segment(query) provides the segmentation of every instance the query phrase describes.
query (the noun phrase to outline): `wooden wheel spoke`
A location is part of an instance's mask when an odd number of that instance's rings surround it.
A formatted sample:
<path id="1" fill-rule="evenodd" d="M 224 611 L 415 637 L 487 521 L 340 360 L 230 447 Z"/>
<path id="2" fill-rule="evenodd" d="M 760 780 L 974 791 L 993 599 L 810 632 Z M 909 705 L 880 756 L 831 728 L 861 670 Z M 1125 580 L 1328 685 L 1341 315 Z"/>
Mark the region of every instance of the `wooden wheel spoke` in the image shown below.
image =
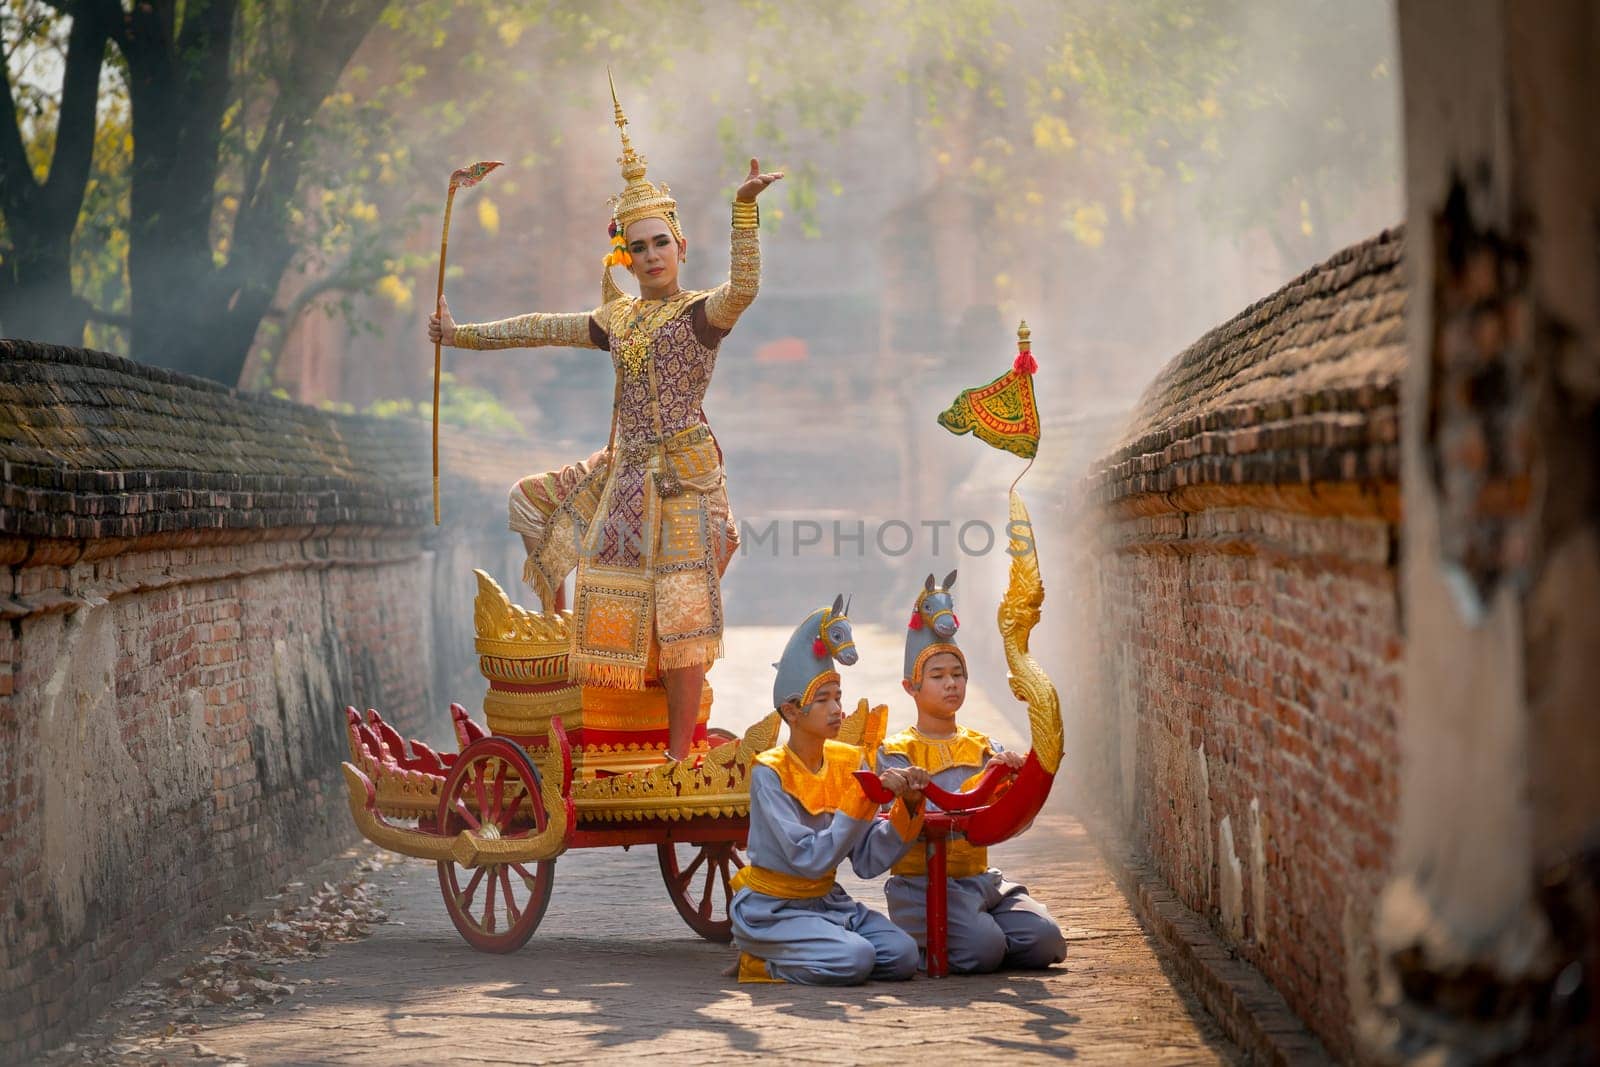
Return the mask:
<path id="1" fill-rule="evenodd" d="M 490 798 L 491 810 L 487 818 L 503 829 L 505 824 L 502 818 L 504 810 L 506 787 L 506 778 L 510 769 L 508 764 L 504 761 L 500 761 L 497 766 L 495 774 L 493 787 Z"/>
<path id="2" fill-rule="evenodd" d="M 498 870 L 498 877 L 503 890 L 507 915 L 507 920 L 510 925 L 514 925 L 520 920 L 521 910 L 516 904 L 511 882 L 509 867 L 502 865 Z"/>
<path id="3" fill-rule="evenodd" d="M 477 802 L 477 810 L 480 818 L 487 820 L 492 819 L 487 810 L 486 784 L 485 780 L 487 768 L 486 760 L 471 769 L 472 784 Z"/>
<path id="4" fill-rule="evenodd" d="M 524 798 L 528 795 L 525 783 L 518 779 L 510 784 L 503 799 L 498 824 L 503 832 L 508 831 L 516 819 Z"/>
<path id="5" fill-rule="evenodd" d="M 724 855 L 719 862 L 721 873 L 721 881 L 724 893 L 724 910 L 730 909 L 734 892 L 731 882 L 732 878 L 731 868 L 732 864 L 732 857 Z"/>
<path id="6" fill-rule="evenodd" d="M 700 865 L 705 862 L 707 854 L 705 849 L 697 850 L 696 858 L 687 868 L 683 869 L 678 878 L 678 884 L 676 888 L 680 891 L 686 890 Z"/>
<path id="7" fill-rule="evenodd" d="M 481 868 L 474 871 L 465 889 L 458 892 L 458 900 L 463 910 L 470 908 L 472 899 L 485 873 L 485 869 Z"/>
<path id="8" fill-rule="evenodd" d="M 455 798 L 453 805 L 454 811 L 466 822 L 471 829 L 480 829 L 480 824 L 478 820 L 471 812 L 460 798 Z"/>
<path id="9" fill-rule="evenodd" d="M 486 895 L 482 926 L 488 933 L 495 933 L 496 927 L 495 898 L 497 894 L 497 881 L 491 874 Z"/>
<path id="10" fill-rule="evenodd" d="M 712 897 L 718 871 L 717 864 L 707 864 L 704 887 L 698 910 L 702 917 L 709 920 L 712 912 Z"/>

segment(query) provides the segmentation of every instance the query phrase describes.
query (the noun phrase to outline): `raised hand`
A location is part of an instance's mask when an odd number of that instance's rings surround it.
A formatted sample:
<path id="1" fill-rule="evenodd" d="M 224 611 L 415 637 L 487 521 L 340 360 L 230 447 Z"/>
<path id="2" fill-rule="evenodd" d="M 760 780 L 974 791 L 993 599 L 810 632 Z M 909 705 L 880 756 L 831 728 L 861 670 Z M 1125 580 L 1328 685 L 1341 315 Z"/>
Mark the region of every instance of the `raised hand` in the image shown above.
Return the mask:
<path id="1" fill-rule="evenodd" d="M 781 180 L 785 175 L 781 172 L 764 173 L 760 171 L 758 159 L 751 158 L 749 173 L 746 179 L 736 192 L 736 199 L 746 203 L 754 202 L 761 192 L 775 182 Z"/>
<path id="2" fill-rule="evenodd" d="M 449 311 L 447 300 L 441 294 L 435 314 L 430 316 L 428 326 L 428 335 L 431 343 L 453 346 L 456 325 Z"/>

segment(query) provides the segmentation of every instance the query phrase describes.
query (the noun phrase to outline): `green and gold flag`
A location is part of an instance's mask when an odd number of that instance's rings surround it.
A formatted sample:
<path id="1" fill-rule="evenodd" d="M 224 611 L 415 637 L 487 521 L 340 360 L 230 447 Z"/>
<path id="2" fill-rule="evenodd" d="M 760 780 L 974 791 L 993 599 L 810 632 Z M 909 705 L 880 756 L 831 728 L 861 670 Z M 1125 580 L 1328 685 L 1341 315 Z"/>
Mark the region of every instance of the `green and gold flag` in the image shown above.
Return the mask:
<path id="1" fill-rule="evenodd" d="M 1037 455 L 1041 429 L 1032 379 L 1038 364 L 1031 352 L 1031 332 L 1024 320 L 1018 328 L 1018 354 L 1009 371 L 985 385 L 962 391 L 950 407 L 938 416 L 938 423 L 958 436 L 970 432 L 989 445 L 1031 460 Z"/>

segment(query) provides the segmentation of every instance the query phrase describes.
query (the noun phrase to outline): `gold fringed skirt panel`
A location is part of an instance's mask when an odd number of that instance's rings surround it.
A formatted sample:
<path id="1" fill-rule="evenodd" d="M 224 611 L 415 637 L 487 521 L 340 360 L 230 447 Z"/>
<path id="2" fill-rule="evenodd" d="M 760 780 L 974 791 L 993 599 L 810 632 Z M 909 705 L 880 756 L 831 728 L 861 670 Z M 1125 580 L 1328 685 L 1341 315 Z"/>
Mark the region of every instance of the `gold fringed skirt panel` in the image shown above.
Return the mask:
<path id="1" fill-rule="evenodd" d="M 613 465 L 605 452 L 560 470 L 523 479 L 512 493 L 513 528 L 538 539 L 524 574 L 544 601 L 574 567 L 578 570 L 569 670 L 575 684 L 639 690 L 655 670 L 709 665 L 722 655 L 723 612 L 719 581 L 738 545 L 737 529 L 728 506 L 721 458 L 714 441 L 703 427 L 694 427 L 643 455 L 623 456 Z M 662 497 L 656 475 L 669 467 L 680 490 Z"/>

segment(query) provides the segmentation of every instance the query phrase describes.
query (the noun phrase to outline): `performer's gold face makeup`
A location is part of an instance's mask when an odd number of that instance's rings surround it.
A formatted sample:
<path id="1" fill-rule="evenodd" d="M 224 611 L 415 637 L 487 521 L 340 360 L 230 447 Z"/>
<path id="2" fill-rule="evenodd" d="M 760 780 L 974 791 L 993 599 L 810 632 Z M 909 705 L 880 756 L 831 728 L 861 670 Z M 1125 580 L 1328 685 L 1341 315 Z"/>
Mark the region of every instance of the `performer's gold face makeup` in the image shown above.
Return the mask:
<path id="1" fill-rule="evenodd" d="M 647 218 L 630 224 L 625 231 L 628 251 L 633 261 L 630 270 L 639 282 L 642 297 L 659 298 L 671 295 L 678 290 L 678 276 L 681 259 L 687 247 L 677 241 L 665 219 Z"/>

